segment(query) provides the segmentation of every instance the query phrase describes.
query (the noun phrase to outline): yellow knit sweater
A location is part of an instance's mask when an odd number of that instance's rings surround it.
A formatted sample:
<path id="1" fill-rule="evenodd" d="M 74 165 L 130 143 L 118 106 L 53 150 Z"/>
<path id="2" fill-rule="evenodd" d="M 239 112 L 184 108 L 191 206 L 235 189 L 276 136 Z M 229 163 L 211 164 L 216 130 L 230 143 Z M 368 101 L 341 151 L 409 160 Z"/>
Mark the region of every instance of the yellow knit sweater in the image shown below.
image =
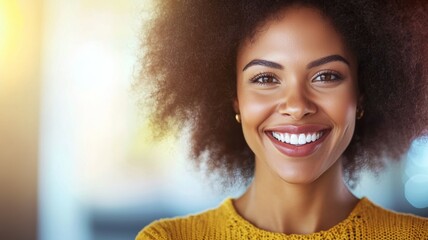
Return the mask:
<path id="1" fill-rule="evenodd" d="M 265 231 L 256 227 L 244 219 L 236 212 L 231 199 L 227 199 L 220 207 L 199 214 L 181 218 L 159 220 L 154 222 L 142 230 L 135 240 L 185 239 L 225 240 L 230 239 L 249 239 L 247 240 L 266 239 L 272 240 L 281 239 L 299 240 L 310 239 L 401 239 L 428 239 L 428 219 L 405 214 L 399 214 L 381 208 L 375 205 L 367 199 L 363 197 L 348 217 L 344 220 L 328 230 L 305 235 L 290 234 L 290 235 Z"/>

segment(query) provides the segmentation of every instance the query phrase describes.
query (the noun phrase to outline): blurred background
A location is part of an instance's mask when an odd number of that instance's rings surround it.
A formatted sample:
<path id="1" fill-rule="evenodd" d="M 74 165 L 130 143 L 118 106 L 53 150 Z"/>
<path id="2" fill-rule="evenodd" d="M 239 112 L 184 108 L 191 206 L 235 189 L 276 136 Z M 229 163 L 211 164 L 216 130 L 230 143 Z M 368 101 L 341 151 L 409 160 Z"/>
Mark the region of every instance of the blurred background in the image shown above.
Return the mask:
<path id="1" fill-rule="evenodd" d="M 138 72 L 139 41 L 143 27 L 142 21 L 150 16 L 151 0 L 77 0 L 73 1 L 59 0 L 0 0 L 0 239 L 81 240 L 106 240 L 133 239 L 141 228 L 155 219 L 192 213 L 216 206 L 226 197 L 239 195 L 242 189 L 222 191 L 215 187 L 188 163 L 186 153 L 186 136 L 176 140 L 172 137 L 156 144 L 149 141 L 150 129 L 144 118 L 144 111 L 137 103 L 137 97 L 132 90 L 132 84 Z M 360 183 L 354 191 L 357 196 L 367 196 L 380 205 L 393 210 L 428 216 L 428 143 L 418 139 L 400 163 L 388 166 L 387 171 L 378 177 L 364 173 Z"/>

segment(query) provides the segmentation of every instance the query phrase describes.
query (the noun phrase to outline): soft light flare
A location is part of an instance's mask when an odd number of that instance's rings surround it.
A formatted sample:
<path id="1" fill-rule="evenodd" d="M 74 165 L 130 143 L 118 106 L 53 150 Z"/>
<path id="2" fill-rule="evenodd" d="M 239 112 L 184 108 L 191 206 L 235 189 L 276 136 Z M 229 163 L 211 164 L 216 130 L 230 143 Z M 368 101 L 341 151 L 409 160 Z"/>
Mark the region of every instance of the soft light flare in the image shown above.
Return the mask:
<path id="1" fill-rule="evenodd" d="M 8 56 L 14 49 L 14 43 L 16 43 L 19 38 L 20 29 L 22 28 L 23 24 L 23 15 L 21 10 L 17 2 L 17 1 L 0 0 L 0 52 L 3 57 Z"/>

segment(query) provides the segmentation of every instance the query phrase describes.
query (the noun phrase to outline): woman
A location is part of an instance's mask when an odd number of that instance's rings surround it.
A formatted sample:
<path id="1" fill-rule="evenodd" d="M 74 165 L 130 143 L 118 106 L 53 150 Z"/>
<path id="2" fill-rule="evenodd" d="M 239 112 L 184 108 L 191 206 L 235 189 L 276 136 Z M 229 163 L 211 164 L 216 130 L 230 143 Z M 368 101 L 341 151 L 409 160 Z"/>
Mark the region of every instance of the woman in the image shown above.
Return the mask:
<path id="1" fill-rule="evenodd" d="M 248 183 L 247 191 L 238 199 L 228 199 L 217 208 L 193 216 L 156 221 L 142 230 L 136 239 L 378 239 L 428 239 L 428 220 L 414 216 L 395 213 L 380 208 L 365 198 L 358 199 L 349 191 L 344 179 L 352 186 L 357 179 L 357 172 L 363 168 L 379 170 L 382 165 L 381 158 L 398 159 L 416 137 L 426 136 L 428 118 L 427 107 L 427 80 L 424 65 L 426 58 L 426 32 L 423 22 L 427 20 L 426 3 L 415 1 L 405 6 L 390 2 L 383 4 L 379 1 L 271 1 L 188 1 L 180 2 L 166 1 L 159 6 L 145 42 L 146 54 L 143 59 L 142 87 L 152 87 L 153 114 L 152 120 L 160 135 L 175 128 L 189 127 L 192 134 L 192 153 L 198 164 L 207 166 L 209 173 L 216 169 L 229 184 Z"/>

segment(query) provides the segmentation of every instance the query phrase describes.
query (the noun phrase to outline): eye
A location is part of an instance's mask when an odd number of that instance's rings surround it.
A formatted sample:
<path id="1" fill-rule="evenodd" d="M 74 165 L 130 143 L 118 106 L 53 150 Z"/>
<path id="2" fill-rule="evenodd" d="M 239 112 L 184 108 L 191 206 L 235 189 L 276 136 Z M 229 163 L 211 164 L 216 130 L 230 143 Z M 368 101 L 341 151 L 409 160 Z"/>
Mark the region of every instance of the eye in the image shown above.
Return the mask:
<path id="1" fill-rule="evenodd" d="M 342 77 L 339 73 L 332 71 L 325 71 L 317 74 L 312 80 L 312 82 L 319 82 L 326 83 L 339 81 L 343 79 Z"/>
<path id="2" fill-rule="evenodd" d="M 255 83 L 260 85 L 264 85 L 279 84 L 280 82 L 275 76 L 275 75 L 268 73 L 262 73 L 258 74 L 250 79 L 251 83 Z"/>

